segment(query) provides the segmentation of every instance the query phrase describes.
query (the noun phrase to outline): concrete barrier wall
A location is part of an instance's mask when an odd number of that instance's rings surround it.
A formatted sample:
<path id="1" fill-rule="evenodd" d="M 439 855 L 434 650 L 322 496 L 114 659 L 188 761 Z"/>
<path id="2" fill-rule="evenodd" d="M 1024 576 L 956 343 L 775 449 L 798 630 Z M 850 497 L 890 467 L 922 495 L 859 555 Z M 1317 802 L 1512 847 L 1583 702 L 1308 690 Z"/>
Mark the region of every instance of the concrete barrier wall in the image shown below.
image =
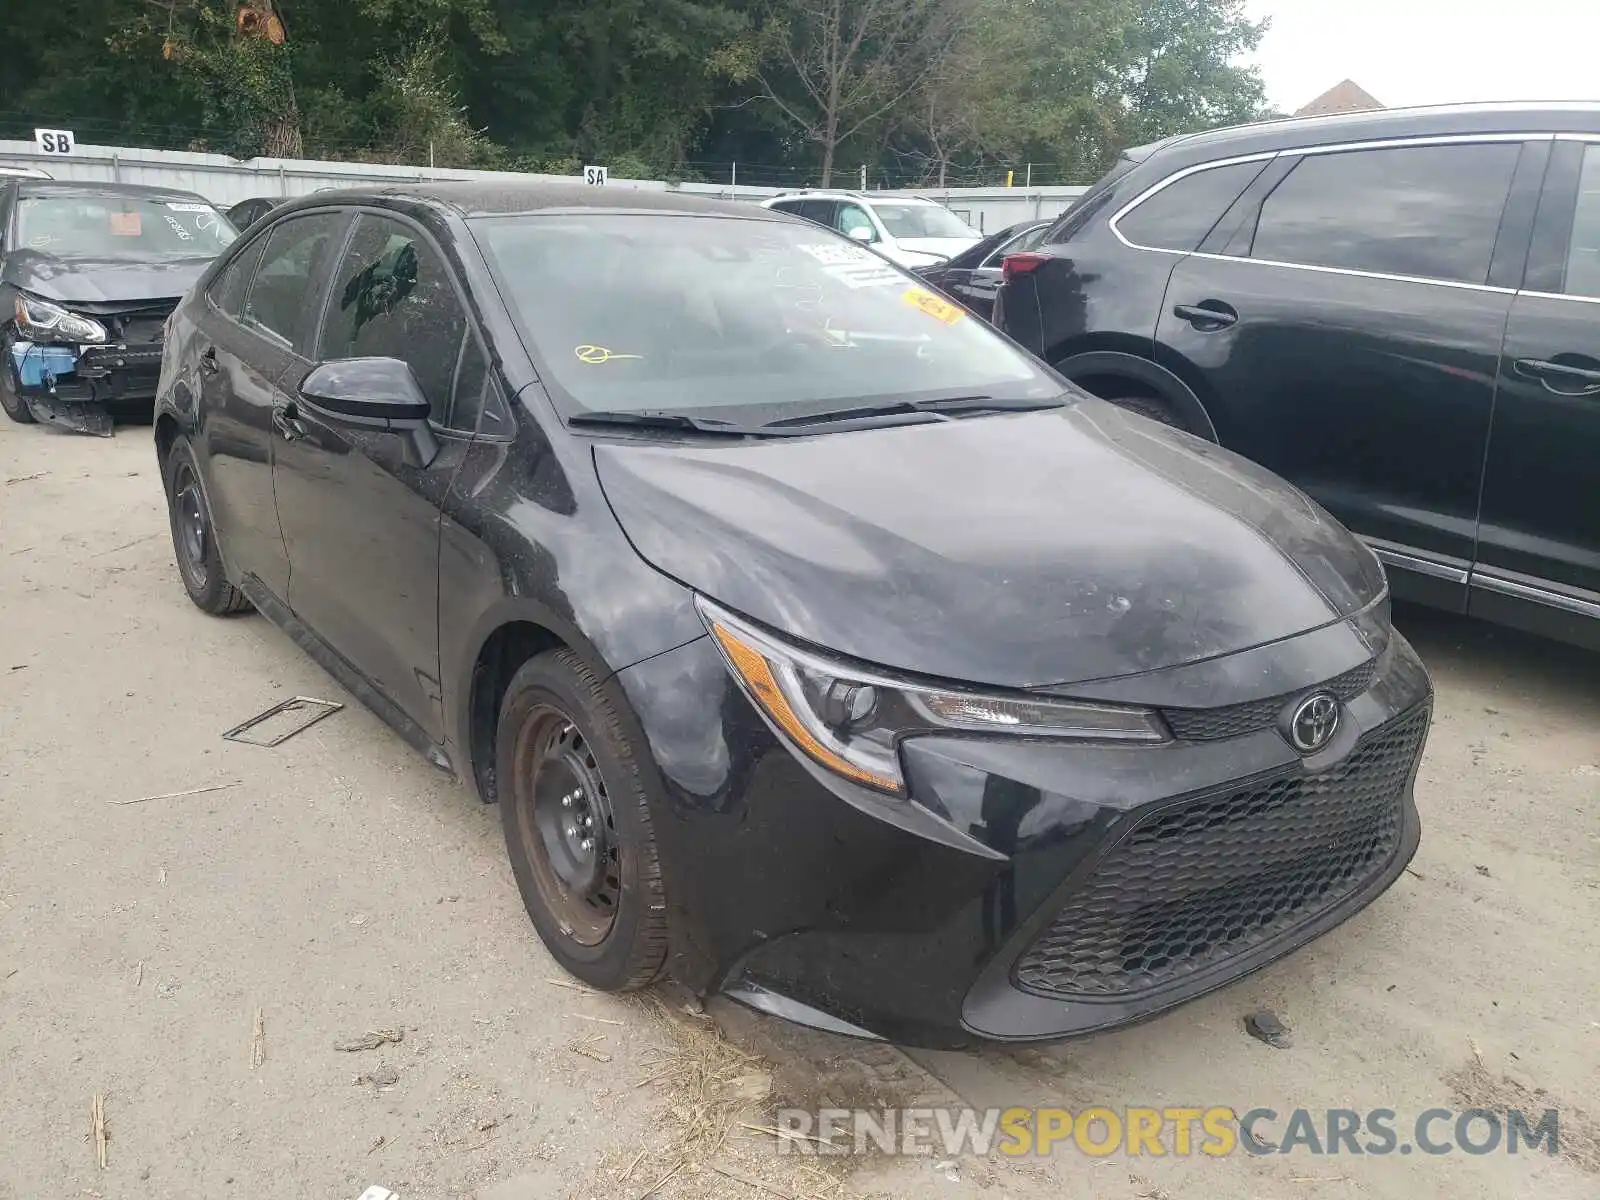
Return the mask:
<path id="1" fill-rule="evenodd" d="M 36 166 L 58 179 L 141 184 L 191 191 L 224 208 L 255 196 L 297 196 L 328 188 L 413 183 L 430 180 L 473 181 L 544 180 L 576 183 L 576 177 L 505 172 L 324 161 L 259 158 L 240 162 L 224 155 L 79 144 L 70 156 L 43 155 L 32 142 L 0 140 L 0 165 Z M 992 231 L 1019 221 L 1056 216 L 1086 189 L 1079 187 L 906 189 L 882 194 L 920 195 L 939 201 L 983 231 Z M 667 190 L 724 198 L 758 201 L 780 193 L 778 188 L 623 179 L 612 177 L 607 187 Z"/>

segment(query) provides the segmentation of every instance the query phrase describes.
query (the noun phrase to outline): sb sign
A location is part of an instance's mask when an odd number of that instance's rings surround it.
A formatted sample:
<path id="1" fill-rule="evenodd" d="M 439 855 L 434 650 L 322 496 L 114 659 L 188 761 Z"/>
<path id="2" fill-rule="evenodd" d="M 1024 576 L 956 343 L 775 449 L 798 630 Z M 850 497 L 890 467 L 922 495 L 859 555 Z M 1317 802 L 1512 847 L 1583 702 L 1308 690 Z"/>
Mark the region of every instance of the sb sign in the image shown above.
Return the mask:
<path id="1" fill-rule="evenodd" d="M 608 170 L 607 166 L 587 165 L 584 169 L 584 182 L 589 185 L 596 186 L 602 186 L 607 183 L 608 175 Z"/>
<path id="2" fill-rule="evenodd" d="M 35 129 L 35 145 L 41 153 L 51 155 L 71 155 L 75 146 L 74 132 L 67 130 Z"/>

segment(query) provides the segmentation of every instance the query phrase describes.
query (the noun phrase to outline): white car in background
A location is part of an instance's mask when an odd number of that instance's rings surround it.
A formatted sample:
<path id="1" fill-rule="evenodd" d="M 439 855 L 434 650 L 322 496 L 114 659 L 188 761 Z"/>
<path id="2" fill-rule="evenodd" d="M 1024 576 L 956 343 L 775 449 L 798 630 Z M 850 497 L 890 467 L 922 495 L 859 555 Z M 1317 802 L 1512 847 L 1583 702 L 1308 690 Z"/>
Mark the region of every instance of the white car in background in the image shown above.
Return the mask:
<path id="1" fill-rule="evenodd" d="M 764 207 L 790 213 L 834 229 L 874 249 L 884 257 L 905 268 L 931 266 L 944 261 L 976 244 L 983 237 L 948 209 L 932 200 L 908 196 L 877 196 L 855 191 L 810 190 L 788 193 L 763 201 Z"/>

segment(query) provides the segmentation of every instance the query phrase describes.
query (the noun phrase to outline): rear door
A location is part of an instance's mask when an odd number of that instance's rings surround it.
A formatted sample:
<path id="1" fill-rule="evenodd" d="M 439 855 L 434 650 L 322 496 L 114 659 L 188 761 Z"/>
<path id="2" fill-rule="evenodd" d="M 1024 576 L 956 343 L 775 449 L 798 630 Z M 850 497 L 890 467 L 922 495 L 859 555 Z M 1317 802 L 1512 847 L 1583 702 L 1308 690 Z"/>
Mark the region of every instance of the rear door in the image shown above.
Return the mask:
<path id="1" fill-rule="evenodd" d="M 278 380 L 295 359 L 295 344 L 309 329 L 307 295 L 345 218 L 336 212 L 294 217 L 270 227 L 248 245 L 214 281 L 198 321 L 196 344 L 203 397 L 201 434 L 207 445 L 208 499 L 234 571 L 253 576 L 278 598 L 286 596 L 289 568 L 274 501 L 271 472 L 272 414 L 280 399 Z"/>
<path id="2" fill-rule="evenodd" d="M 1492 137 L 1297 151 L 1281 155 L 1170 278 L 1156 336 L 1156 358 L 1190 381 L 1210 411 L 1221 442 L 1292 480 L 1374 544 L 1388 563 L 1412 568 L 1400 590 L 1446 606 L 1464 607 L 1501 339 L 1526 247 L 1528 220 L 1500 236 L 1515 178 L 1524 181 L 1518 193 L 1531 207 L 1549 143 Z"/>
<path id="3" fill-rule="evenodd" d="M 1513 301 L 1499 368 L 1499 384 L 1486 463 L 1477 563 L 1473 574 L 1470 610 L 1476 614 L 1565 636 L 1600 638 L 1600 362 L 1600 136 L 1591 140 L 1563 139 L 1555 143 L 1534 234 L 1524 288 Z"/>
<path id="4" fill-rule="evenodd" d="M 443 255 L 420 228 L 391 214 L 362 213 L 332 272 L 318 343 L 288 380 L 293 394 L 316 358 L 391 357 L 407 362 L 430 403 L 442 451 L 424 467 L 408 459 L 402 439 L 393 433 L 336 427 L 290 399 L 287 403 L 275 454 L 274 479 L 280 520 L 290 559 L 289 608 L 438 745 L 443 735 L 438 659 L 439 507 L 460 459 L 453 419 L 451 405 L 455 382 L 471 337 L 466 309 Z M 474 397 L 459 410 L 476 425 L 482 404 Z M 481 393 L 483 371 L 477 368 L 475 386 Z"/>

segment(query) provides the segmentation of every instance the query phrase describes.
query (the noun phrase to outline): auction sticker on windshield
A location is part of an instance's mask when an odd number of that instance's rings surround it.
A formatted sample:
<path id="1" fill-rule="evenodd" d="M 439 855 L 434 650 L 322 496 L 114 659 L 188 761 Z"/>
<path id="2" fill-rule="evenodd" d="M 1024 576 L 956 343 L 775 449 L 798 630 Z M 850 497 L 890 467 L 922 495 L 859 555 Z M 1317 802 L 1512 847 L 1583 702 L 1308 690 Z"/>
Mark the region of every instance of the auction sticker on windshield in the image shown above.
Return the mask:
<path id="1" fill-rule="evenodd" d="M 208 214 L 212 213 L 216 210 L 212 206 L 200 203 L 184 202 L 167 202 L 165 206 L 171 211 Z"/>
<path id="2" fill-rule="evenodd" d="M 925 314 L 947 325 L 954 325 L 964 317 L 966 311 L 957 305 L 921 287 L 910 287 L 901 295 L 906 303 L 921 310 Z"/>
<path id="3" fill-rule="evenodd" d="M 899 282 L 902 278 L 897 271 L 871 252 L 849 244 L 831 243 L 800 244 L 799 249 L 817 261 L 829 275 L 851 288 L 885 286 Z"/>

